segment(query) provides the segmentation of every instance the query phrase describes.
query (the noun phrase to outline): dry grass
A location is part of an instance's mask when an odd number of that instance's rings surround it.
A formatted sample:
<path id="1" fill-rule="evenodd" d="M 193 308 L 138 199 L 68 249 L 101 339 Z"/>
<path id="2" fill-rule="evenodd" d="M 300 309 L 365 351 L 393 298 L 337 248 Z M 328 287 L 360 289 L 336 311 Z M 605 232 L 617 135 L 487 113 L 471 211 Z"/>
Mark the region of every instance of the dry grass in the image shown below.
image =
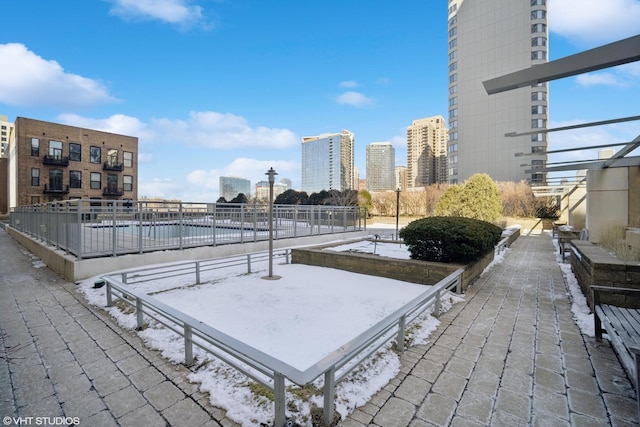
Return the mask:
<path id="1" fill-rule="evenodd" d="M 631 247 L 625 240 L 626 227 L 622 226 L 610 226 L 603 235 L 600 241 L 600 245 L 615 254 L 620 260 L 627 261 L 640 261 L 640 251 L 636 248 Z"/>

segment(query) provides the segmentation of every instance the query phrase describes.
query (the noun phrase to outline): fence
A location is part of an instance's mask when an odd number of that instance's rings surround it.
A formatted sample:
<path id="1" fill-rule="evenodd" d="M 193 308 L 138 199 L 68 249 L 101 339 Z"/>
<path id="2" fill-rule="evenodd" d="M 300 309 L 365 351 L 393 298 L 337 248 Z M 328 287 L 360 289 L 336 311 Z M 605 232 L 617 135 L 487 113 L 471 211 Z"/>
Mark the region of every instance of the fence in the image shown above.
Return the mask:
<path id="1" fill-rule="evenodd" d="M 457 270 L 358 336 L 303 371 L 275 358 L 165 304 L 131 286 L 133 276 L 142 281 L 156 280 L 163 277 L 173 277 L 177 274 L 192 274 L 195 280 L 200 280 L 197 272 L 201 272 L 205 261 L 181 264 L 176 271 L 169 266 L 103 277 L 107 287 L 107 306 L 113 305 L 115 298 L 135 308 L 138 328 L 143 328 L 146 316 L 159 322 L 184 338 L 185 364 L 190 365 L 193 361 L 193 349 L 194 345 L 213 355 L 274 392 L 275 427 L 283 427 L 286 421 L 285 379 L 303 387 L 324 376 L 323 395 L 324 400 L 323 417 L 324 425 L 329 426 L 333 419 L 335 404 L 335 386 L 365 360 L 390 341 L 395 340 L 397 351 L 404 351 L 405 331 L 409 325 L 428 309 L 433 308 L 433 315 L 440 316 L 440 299 L 452 288 L 461 293 L 461 277 L 463 269 Z M 251 271 L 252 258 L 233 257 L 225 259 L 222 263 L 218 260 L 213 268 L 223 268 L 226 261 L 228 266 L 246 262 Z M 278 255 L 288 258 L 290 254 L 286 251 Z M 254 255 L 253 261 L 261 260 L 261 255 Z"/>
<path id="2" fill-rule="evenodd" d="M 79 199 L 13 208 L 10 217 L 10 224 L 13 228 L 75 256 L 79 259 L 156 251 L 233 243 L 255 242 L 269 239 L 269 204 L 230 204 L 104 200 L 88 199 Z M 273 205 L 273 239 L 288 238 L 362 230 L 366 228 L 366 215 L 362 208 L 349 206 Z"/>

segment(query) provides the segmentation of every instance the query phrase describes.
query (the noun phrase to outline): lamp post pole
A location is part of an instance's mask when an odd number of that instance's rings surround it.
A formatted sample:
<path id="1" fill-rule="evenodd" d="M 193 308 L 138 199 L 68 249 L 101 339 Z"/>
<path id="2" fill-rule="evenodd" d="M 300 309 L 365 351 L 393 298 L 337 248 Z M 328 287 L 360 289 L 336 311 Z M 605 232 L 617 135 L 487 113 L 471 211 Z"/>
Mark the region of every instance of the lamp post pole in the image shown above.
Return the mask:
<path id="1" fill-rule="evenodd" d="M 275 180 L 275 176 L 277 173 L 272 167 L 265 173 L 268 177 L 269 187 L 269 213 L 268 217 L 269 225 L 269 269 L 268 276 L 262 277 L 265 279 L 269 279 L 273 280 L 281 278 L 278 276 L 274 276 L 273 273 L 273 189 Z"/>
<path id="2" fill-rule="evenodd" d="M 400 188 L 397 188 L 396 193 L 396 240 L 399 240 L 399 204 L 400 192 L 401 192 Z"/>

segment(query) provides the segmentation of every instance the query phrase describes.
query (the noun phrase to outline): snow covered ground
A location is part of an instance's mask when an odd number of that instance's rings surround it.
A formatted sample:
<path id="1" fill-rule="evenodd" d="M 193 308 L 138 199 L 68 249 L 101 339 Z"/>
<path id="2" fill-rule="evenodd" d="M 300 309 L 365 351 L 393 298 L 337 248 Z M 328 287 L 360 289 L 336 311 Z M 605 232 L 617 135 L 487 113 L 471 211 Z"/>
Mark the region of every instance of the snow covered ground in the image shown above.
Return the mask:
<path id="1" fill-rule="evenodd" d="M 169 283 L 146 283 L 139 287 L 165 303 L 302 370 L 333 351 L 424 291 L 425 286 L 338 270 L 301 265 L 281 264 L 274 265 L 274 274 L 281 276 L 280 280 L 263 280 L 267 267 L 266 263 L 250 275 L 239 266 L 234 270 L 217 271 L 216 276 L 207 278 L 207 284 L 197 286 L 175 278 Z M 200 384 L 201 390 L 209 392 L 212 405 L 226 409 L 228 417 L 245 426 L 256 426 L 273 421 L 273 403 L 254 387 L 255 382 L 209 354 L 193 349 L 198 363 L 189 377 L 190 381 Z M 400 359 L 389 343 L 337 386 L 336 409 L 343 417 L 368 400 L 399 373 Z M 176 363 L 182 363 L 184 355 L 183 339 L 160 325 L 151 323 L 149 327 L 138 333 L 147 345 L 162 352 L 163 356 Z M 304 426 L 311 425 L 308 415 L 312 404 L 323 407 L 322 396 L 314 393 L 300 393 L 300 387 L 287 383 L 288 415 Z M 116 307 L 106 308 L 105 288 L 94 289 L 95 276 L 80 283 L 80 289 L 91 303 L 108 310 L 121 326 L 132 329 L 136 326 L 135 314 L 126 314 Z M 373 253 L 383 256 L 409 259 L 407 247 L 397 243 L 361 242 L 341 244 L 333 250 Z M 430 334 L 440 323 L 435 317 L 425 314 L 410 329 L 409 338 L 413 345 L 426 343 Z M 584 302 L 574 294 L 574 313 L 579 324 L 592 325 Z M 463 298 L 450 293 L 443 306 L 444 311 Z M 573 296 L 570 271 L 561 264 Z M 497 257 L 487 270 L 504 258 L 507 251 Z M 320 389 L 322 382 L 321 377 L 312 384 Z"/>

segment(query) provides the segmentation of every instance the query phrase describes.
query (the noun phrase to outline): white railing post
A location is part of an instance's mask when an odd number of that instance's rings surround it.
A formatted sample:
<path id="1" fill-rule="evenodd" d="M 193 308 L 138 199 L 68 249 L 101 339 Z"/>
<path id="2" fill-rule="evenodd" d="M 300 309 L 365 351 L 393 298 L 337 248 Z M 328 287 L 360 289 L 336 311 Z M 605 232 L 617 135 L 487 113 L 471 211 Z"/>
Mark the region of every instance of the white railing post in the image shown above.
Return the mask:
<path id="1" fill-rule="evenodd" d="M 112 296 L 112 292 L 111 285 L 109 281 L 106 281 L 106 293 L 107 303 L 107 307 L 111 307 L 113 305 Z"/>
<path id="2" fill-rule="evenodd" d="M 252 273 L 251 264 L 251 254 L 247 254 L 247 273 L 250 274 Z"/>
<path id="3" fill-rule="evenodd" d="M 332 425 L 334 415 L 335 397 L 334 399 L 335 387 L 335 365 L 330 370 L 326 371 L 324 377 L 324 389 L 323 393 L 324 395 L 323 422 L 324 426 L 328 427 Z"/>
<path id="4" fill-rule="evenodd" d="M 285 382 L 285 377 L 281 374 L 277 372 L 274 372 L 274 402 L 275 414 L 274 427 L 282 427 L 285 425 L 286 421 Z"/>
<path id="5" fill-rule="evenodd" d="M 189 324 L 184 324 L 184 334 L 185 356 L 185 364 L 188 366 L 192 365 L 194 360 L 193 355 L 193 343 L 192 328 Z"/>
<path id="6" fill-rule="evenodd" d="M 195 264 L 196 283 L 196 284 L 200 284 L 201 283 L 200 276 L 200 261 L 196 261 Z"/>
<path id="7" fill-rule="evenodd" d="M 143 307 L 142 300 L 138 297 L 136 297 L 136 314 L 137 326 L 138 330 L 141 330 L 143 326 Z"/>
<path id="8" fill-rule="evenodd" d="M 403 352 L 404 350 L 405 331 L 406 327 L 406 315 L 404 315 L 400 317 L 398 326 L 399 328 L 398 333 L 396 339 L 396 345 L 397 349 L 399 352 Z"/>
<path id="9" fill-rule="evenodd" d="M 433 312 L 433 316 L 437 318 L 440 316 L 441 306 L 441 300 L 440 302 L 441 295 L 441 291 L 442 290 L 438 289 L 435 294 L 435 300 Z"/>

